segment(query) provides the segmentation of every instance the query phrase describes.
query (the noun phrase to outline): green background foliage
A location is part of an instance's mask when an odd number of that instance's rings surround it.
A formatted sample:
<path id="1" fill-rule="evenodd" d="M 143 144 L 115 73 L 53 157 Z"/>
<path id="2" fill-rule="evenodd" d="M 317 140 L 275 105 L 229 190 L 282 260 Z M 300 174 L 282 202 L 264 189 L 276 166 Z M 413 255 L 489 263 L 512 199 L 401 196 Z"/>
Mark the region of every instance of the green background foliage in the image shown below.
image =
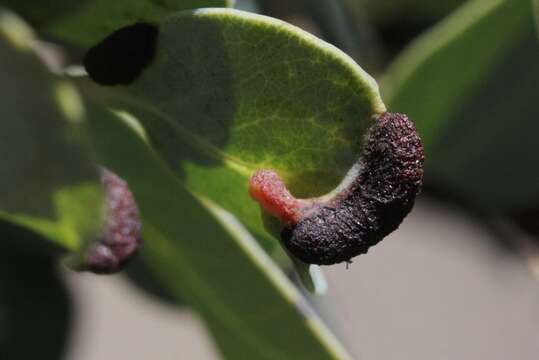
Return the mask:
<path id="1" fill-rule="evenodd" d="M 426 149 L 426 174 L 431 180 L 441 183 L 474 205 L 490 211 L 501 212 L 528 206 L 539 200 L 539 169 L 532 164 L 538 163 L 536 148 L 537 119 L 539 113 L 533 100 L 539 75 L 539 48 L 534 38 L 530 2 L 526 0 L 496 1 L 478 1 L 469 2 L 412 44 L 392 65 L 383 80 L 383 88 L 390 110 L 405 112 L 415 120 Z"/>
<path id="2" fill-rule="evenodd" d="M 104 0 L 34 0 L 30 1 L 6 0 L 2 4 L 16 11 L 38 29 L 48 35 L 75 45 L 87 48 L 93 45 L 117 29 L 138 22 L 147 22 L 157 24 L 170 14 L 182 10 L 206 7 L 227 7 L 233 5 L 233 0 L 119 0 L 112 1 Z"/>
<path id="3" fill-rule="evenodd" d="M 29 227 L 36 231 L 64 244 L 74 250 L 89 238 L 93 238 L 100 228 L 102 215 L 100 186 L 98 182 L 95 166 L 89 162 L 90 156 L 84 147 L 80 114 L 62 106 L 80 107 L 79 99 L 70 96 L 75 91 L 73 87 L 53 77 L 28 46 L 33 41 L 30 31 L 21 24 L 17 28 L 17 19 L 6 13 L 0 13 L 0 48 L 0 81 L 9 91 L 2 92 L 2 105 L 0 109 L 0 132 L 3 136 L 0 142 L 0 161 L 3 165 L 0 170 L 0 217 Z"/>
<path id="4" fill-rule="evenodd" d="M 145 244 L 137 259 L 153 292 L 164 294 L 175 306 L 186 305 L 197 311 L 226 359 L 346 359 L 350 357 L 285 274 L 293 264 L 305 275 L 305 265 L 288 259 L 247 190 L 249 176 L 258 168 L 276 169 L 296 196 L 318 196 L 334 190 L 362 151 L 364 133 L 376 117 L 386 111 L 375 80 L 342 51 L 303 30 L 276 19 L 231 9 L 198 9 L 233 6 L 230 1 L 209 0 L 51 1 L 5 1 L 1 3 L 18 11 L 45 38 L 67 43 L 71 54 L 86 50 L 120 27 L 143 21 L 160 27 L 155 57 L 131 85 L 108 87 L 97 85 L 87 78 L 70 78 L 64 74 L 51 74 L 36 53 L 37 39 L 29 28 L 8 12 L 0 11 L 0 161 L 0 215 L 1 247 L 0 311 L 12 315 L 0 328 L 0 355 L 28 357 L 19 344 L 31 340 L 44 358 L 59 358 L 69 329 L 70 301 L 56 270 L 57 260 L 68 251 L 78 254 L 100 235 L 102 223 L 102 196 L 97 177 L 97 164 L 113 169 L 129 183 L 141 210 Z M 390 111 L 405 113 L 414 119 L 425 144 L 427 185 L 449 191 L 468 204 L 497 215 L 538 205 L 538 197 L 536 85 L 539 79 L 539 47 L 532 13 L 539 16 L 537 0 L 456 0 L 441 4 L 422 1 L 379 2 L 347 0 L 342 3 L 355 11 L 349 14 L 336 4 L 317 0 L 312 11 L 306 11 L 310 4 L 299 1 L 262 3 L 276 14 L 308 12 L 335 43 L 347 44 L 355 59 L 370 58 L 366 50 L 350 42 L 370 43 L 357 34 L 342 37 L 344 32 L 365 29 L 362 18 L 353 18 L 365 10 L 379 29 L 389 55 L 404 45 L 405 29 L 424 29 L 461 3 L 465 3 L 409 45 L 381 76 L 383 94 Z M 322 21 L 321 9 L 332 9 L 331 17 Z M 406 20 L 389 32 L 407 8 Z M 23 314 L 37 320 L 31 327 Z M 13 279 L 15 272 L 28 287 Z M 139 281 L 141 272 L 131 273 Z"/>

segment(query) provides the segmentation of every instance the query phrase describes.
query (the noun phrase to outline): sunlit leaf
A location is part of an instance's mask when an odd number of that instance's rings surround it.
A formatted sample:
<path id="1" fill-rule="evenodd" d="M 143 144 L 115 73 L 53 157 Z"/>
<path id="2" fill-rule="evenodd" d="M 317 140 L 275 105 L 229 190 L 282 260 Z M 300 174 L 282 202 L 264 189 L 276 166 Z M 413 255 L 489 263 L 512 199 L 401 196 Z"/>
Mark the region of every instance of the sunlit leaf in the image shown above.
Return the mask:
<path id="1" fill-rule="evenodd" d="M 251 359 L 348 359 L 349 357 L 311 309 L 302 296 L 234 217 L 211 202 L 194 196 L 187 191 L 179 177 L 164 164 L 122 118 L 107 111 L 93 108 L 90 117 L 90 127 L 97 151 L 104 165 L 113 170 L 128 181 L 139 205 L 144 223 L 143 230 L 145 245 L 141 255 L 154 276 L 173 294 L 184 300 L 198 312 L 214 334 L 225 358 L 232 359 L 244 358 Z"/>
<path id="2" fill-rule="evenodd" d="M 166 20 L 161 26 L 154 60 L 131 85 L 109 88 L 85 89 L 89 93 L 97 94 L 110 106 L 126 109 L 139 119 L 148 132 L 153 147 L 181 177 L 191 192 L 202 194 L 234 214 L 259 238 L 266 249 L 271 249 L 276 243 L 264 229 L 258 206 L 248 195 L 247 186 L 249 176 L 258 168 L 267 167 L 277 170 L 297 196 L 320 195 L 333 189 L 356 161 L 362 146 L 364 133 L 375 116 L 385 111 L 375 81 L 347 56 L 334 47 L 288 24 L 271 18 L 229 9 L 209 9 L 181 13 Z"/>

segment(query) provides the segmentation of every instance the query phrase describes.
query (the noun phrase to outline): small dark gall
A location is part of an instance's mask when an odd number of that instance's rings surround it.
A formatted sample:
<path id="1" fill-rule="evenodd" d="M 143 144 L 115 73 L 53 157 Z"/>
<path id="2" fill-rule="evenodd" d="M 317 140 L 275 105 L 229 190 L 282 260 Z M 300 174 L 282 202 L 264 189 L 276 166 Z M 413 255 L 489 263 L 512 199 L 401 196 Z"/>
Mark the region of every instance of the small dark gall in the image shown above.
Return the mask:
<path id="1" fill-rule="evenodd" d="M 87 249 L 84 255 L 84 269 L 96 273 L 113 273 L 121 270 L 124 264 L 131 258 L 141 245 L 141 224 L 138 207 L 132 194 L 126 182 L 116 175 L 107 169 L 101 168 L 101 179 L 105 192 L 105 222 L 101 233 L 96 242 L 90 245 Z"/>

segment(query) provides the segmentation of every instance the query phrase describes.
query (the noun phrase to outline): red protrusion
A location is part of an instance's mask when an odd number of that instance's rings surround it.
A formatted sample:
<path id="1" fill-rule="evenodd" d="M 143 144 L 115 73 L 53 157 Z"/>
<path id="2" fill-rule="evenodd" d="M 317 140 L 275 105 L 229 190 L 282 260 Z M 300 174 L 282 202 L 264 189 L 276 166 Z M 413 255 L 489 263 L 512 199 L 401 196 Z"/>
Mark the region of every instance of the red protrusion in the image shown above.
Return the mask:
<path id="1" fill-rule="evenodd" d="M 249 187 L 250 195 L 256 200 L 265 211 L 272 215 L 277 217 L 286 225 L 292 225 L 297 223 L 300 219 L 301 201 L 293 197 L 286 187 L 284 183 L 281 179 L 274 171 L 266 169 L 260 169 L 250 178 Z"/>

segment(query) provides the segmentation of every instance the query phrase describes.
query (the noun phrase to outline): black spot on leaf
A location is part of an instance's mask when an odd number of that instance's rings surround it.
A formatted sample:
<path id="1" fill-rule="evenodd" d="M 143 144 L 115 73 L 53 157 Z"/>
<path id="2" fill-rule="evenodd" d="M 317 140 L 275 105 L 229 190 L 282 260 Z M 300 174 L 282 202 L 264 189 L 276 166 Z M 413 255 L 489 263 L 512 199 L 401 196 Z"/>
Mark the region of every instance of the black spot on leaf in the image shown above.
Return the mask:
<path id="1" fill-rule="evenodd" d="M 126 85 L 134 82 L 151 62 L 155 55 L 158 30 L 156 26 L 146 23 L 137 23 L 132 25 L 119 29 L 107 37 L 88 51 L 84 57 L 83 63 L 90 77 L 99 84 L 108 86 L 115 85 Z"/>

